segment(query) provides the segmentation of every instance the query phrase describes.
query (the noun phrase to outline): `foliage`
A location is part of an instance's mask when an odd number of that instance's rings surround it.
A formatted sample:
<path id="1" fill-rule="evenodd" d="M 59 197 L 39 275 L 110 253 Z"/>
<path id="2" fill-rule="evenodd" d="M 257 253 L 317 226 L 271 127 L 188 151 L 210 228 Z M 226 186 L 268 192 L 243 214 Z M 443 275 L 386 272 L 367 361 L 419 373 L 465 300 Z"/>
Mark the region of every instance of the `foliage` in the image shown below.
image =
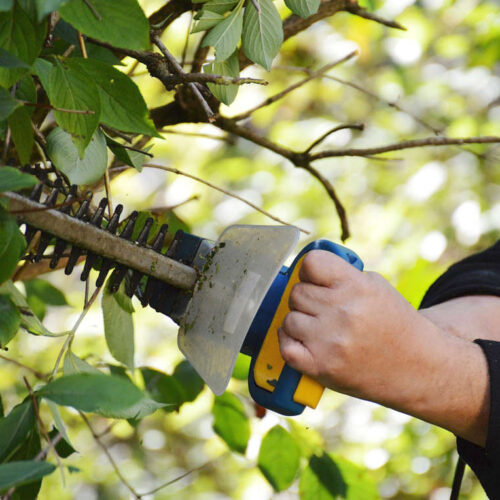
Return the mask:
<path id="1" fill-rule="evenodd" d="M 499 142 L 500 123 L 497 66 L 499 55 L 498 6 L 493 0 L 466 4 L 456 1 L 396 2 L 319 0 L 172 0 L 160 2 L 129 0 L 14 0 L 0 3 L 0 193 L 13 190 L 27 195 L 39 177 L 49 184 L 77 184 L 80 201 L 88 191 L 125 203 L 125 211 L 139 210 L 141 224 L 153 216 L 153 237 L 162 223 L 213 239 L 230 223 L 268 224 L 267 213 L 311 231 L 301 242 L 321 237 L 338 240 L 354 234 L 349 242 L 371 269 L 383 272 L 416 307 L 428 285 L 451 261 L 498 238 L 500 176 L 495 168 L 497 149 L 481 143 Z M 246 387 L 248 360 L 241 355 L 228 392 L 214 398 L 187 361 L 182 361 L 175 344 L 176 327 L 164 317 L 105 287 L 101 302 L 90 289 L 102 261 L 97 262 L 86 285 L 58 270 L 39 279 L 48 266 L 33 261 L 37 239 L 27 247 L 6 199 L 0 197 L 0 395 L 0 491 L 15 498 L 73 498 L 84 487 L 97 497 L 203 498 L 206 492 L 237 498 L 267 498 L 284 489 L 303 498 L 423 498 L 450 485 L 454 440 L 446 432 L 382 408 L 327 392 L 319 408 L 296 419 L 284 419 L 253 405 Z M 467 498 L 481 498 L 477 482 L 469 475 L 463 488 Z M 174 165 L 169 173 L 151 168 L 152 153 L 160 166 Z M 264 214 L 241 202 L 242 197 L 263 210 Z M 220 187 L 193 183 L 193 177 Z M 67 483 L 54 471 L 56 462 Z"/>

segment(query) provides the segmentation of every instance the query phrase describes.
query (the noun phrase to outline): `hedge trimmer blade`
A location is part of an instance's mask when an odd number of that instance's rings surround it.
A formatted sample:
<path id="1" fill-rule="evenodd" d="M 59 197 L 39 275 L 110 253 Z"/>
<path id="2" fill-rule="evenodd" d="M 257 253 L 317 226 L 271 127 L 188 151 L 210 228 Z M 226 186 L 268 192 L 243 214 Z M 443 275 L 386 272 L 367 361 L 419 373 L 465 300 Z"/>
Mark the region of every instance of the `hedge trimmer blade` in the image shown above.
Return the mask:
<path id="1" fill-rule="evenodd" d="M 15 193 L 3 193 L 9 200 L 9 208 L 25 226 L 25 236 L 28 244 L 38 238 L 34 250 L 25 257 L 37 262 L 43 258 L 50 258 L 50 267 L 55 268 L 62 258 L 66 258 L 65 273 L 70 274 L 80 259 L 86 259 L 80 278 L 87 281 L 91 268 L 99 270 L 96 285 L 101 287 L 111 271 L 108 288 L 114 292 L 126 278 L 126 295 L 136 295 L 144 306 L 148 305 L 168 316 L 181 325 L 178 338 L 179 348 L 216 395 L 224 392 L 231 376 L 234 365 L 252 321 L 276 275 L 298 240 L 298 229 L 290 226 L 231 226 L 224 231 L 216 243 L 181 231 L 177 232 L 165 254 L 163 250 L 167 227 L 162 225 L 149 246 L 148 242 L 153 220 L 148 218 L 141 228 L 136 228 L 137 213 L 132 213 L 121 225 L 119 220 L 123 208 L 119 205 L 106 223 L 103 215 L 108 201 L 104 198 L 94 210 L 90 208 L 90 198 L 77 202 L 75 187 L 64 195 L 58 187 L 54 189 L 40 202 L 43 186 L 39 184 L 28 198 Z M 134 233 L 140 234 L 131 242 Z M 47 255 L 48 248 L 53 252 Z"/>
<path id="2" fill-rule="evenodd" d="M 236 359 L 253 319 L 274 279 L 298 240 L 298 229 L 290 226 L 262 226 L 236 225 L 228 228 L 222 233 L 214 248 L 208 257 L 188 307 L 178 335 L 178 344 L 180 349 L 215 394 L 222 394 L 226 388 L 232 373 Z"/>

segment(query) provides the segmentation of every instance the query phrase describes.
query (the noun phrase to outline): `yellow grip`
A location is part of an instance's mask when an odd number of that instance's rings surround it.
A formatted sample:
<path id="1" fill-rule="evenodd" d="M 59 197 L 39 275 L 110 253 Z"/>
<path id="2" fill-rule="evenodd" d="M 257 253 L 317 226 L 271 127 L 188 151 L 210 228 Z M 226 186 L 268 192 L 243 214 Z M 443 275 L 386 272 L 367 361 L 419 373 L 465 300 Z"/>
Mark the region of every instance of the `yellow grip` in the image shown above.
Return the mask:
<path id="1" fill-rule="evenodd" d="M 259 353 L 257 357 L 254 369 L 254 378 L 256 385 L 271 392 L 273 392 L 285 363 L 281 356 L 278 335 L 278 330 L 290 310 L 288 303 L 290 294 L 294 285 L 299 282 L 299 273 L 304 257 L 304 255 L 297 263 L 293 270 L 267 333 L 265 337 Z M 324 387 L 306 375 L 302 375 L 295 391 L 293 398 L 295 402 L 315 408 L 320 400 Z"/>

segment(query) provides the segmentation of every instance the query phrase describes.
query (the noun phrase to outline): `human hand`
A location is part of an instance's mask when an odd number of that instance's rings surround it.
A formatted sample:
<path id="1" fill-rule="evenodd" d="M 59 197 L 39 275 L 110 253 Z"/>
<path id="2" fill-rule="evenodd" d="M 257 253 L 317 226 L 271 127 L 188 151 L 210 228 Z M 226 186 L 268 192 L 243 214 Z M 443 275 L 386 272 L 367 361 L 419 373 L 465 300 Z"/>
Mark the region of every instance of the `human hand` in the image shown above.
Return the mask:
<path id="1" fill-rule="evenodd" d="M 299 276 L 302 281 L 293 287 L 289 301 L 291 312 L 286 316 L 279 333 L 282 357 L 291 367 L 318 380 L 322 385 L 347 394 L 377 402 L 419 417 L 447 428 L 460 435 L 469 437 L 468 422 L 484 409 L 484 395 L 487 389 L 487 370 L 481 350 L 478 346 L 448 334 L 416 310 L 382 277 L 376 273 L 359 271 L 334 254 L 319 250 L 308 253 L 304 259 Z M 471 387 L 476 387 L 477 391 L 472 394 Z"/>

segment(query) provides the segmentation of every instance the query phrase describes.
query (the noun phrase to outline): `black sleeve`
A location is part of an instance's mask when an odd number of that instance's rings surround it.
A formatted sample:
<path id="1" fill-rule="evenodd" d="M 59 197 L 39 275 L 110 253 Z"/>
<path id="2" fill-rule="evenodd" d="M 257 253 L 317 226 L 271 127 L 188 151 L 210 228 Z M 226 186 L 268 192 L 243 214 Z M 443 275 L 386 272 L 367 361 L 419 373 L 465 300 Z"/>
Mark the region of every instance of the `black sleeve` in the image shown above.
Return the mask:
<path id="1" fill-rule="evenodd" d="M 486 446 L 483 448 L 461 438 L 457 439 L 458 452 L 476 474 L 489 498 L 496 499 L 500 498 L 500 342 L 478 339 L 474 341 L 482 348 L 488 363 L 490 383 L 490 411 Z M 451 266 L 428 290 L 421 303 L 420 308 L 426 308 L 460 296 L 473 295 L 493 295 L 500 296 L 500 241 L 481 253 L 475 254 Z"/>

